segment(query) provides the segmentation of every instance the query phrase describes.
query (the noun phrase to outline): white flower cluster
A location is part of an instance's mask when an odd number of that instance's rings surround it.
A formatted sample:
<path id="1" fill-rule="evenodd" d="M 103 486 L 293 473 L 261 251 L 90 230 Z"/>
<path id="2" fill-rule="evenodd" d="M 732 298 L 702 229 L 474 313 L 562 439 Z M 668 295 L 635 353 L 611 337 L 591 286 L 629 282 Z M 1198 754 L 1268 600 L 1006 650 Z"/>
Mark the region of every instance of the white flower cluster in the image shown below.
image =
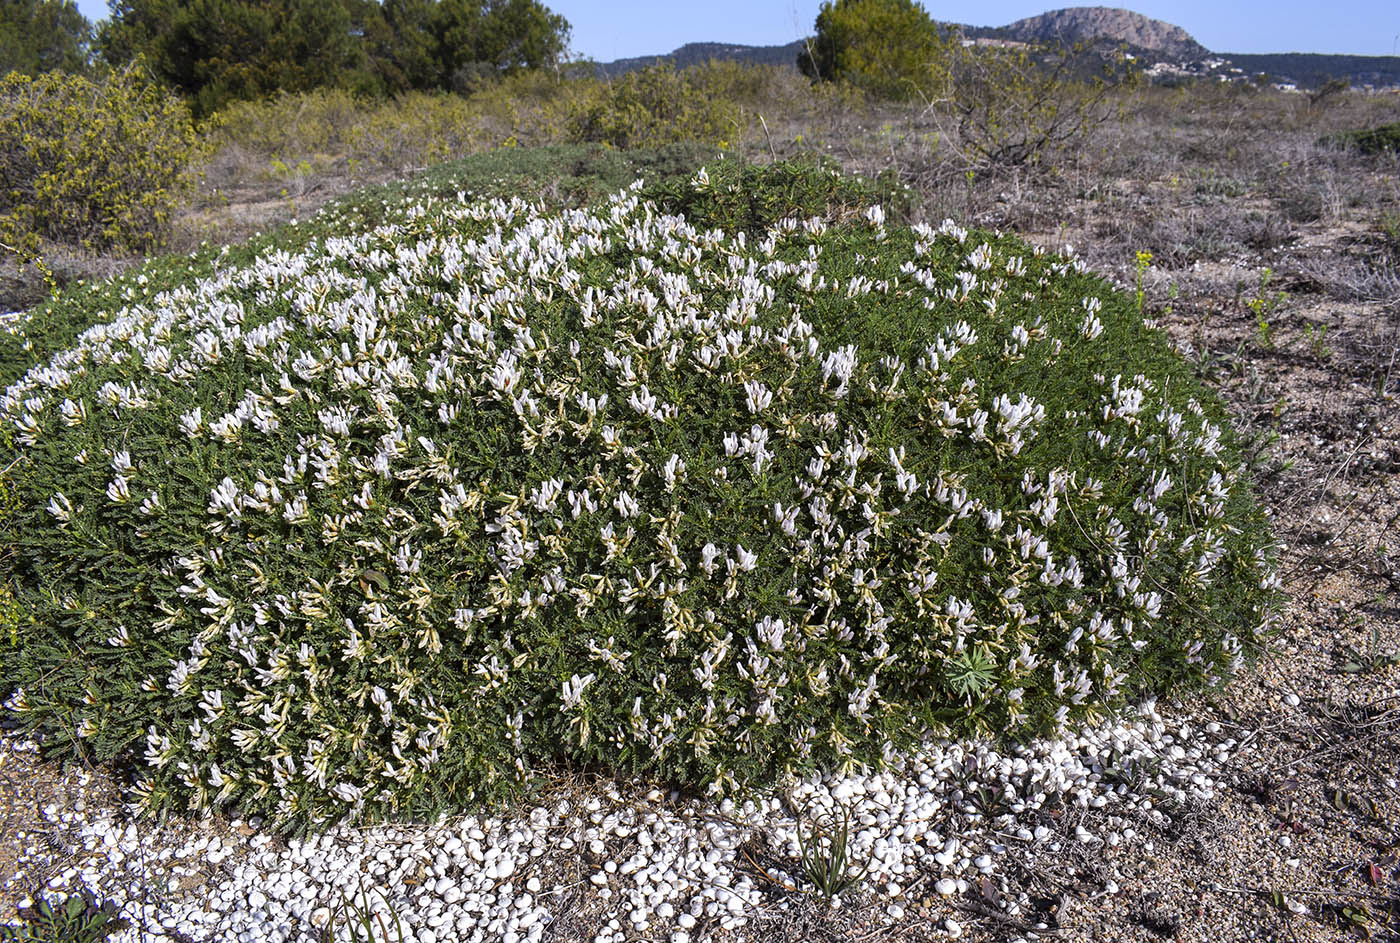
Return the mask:
<path id="1" fill-rule="evenodd" d="M 549 215 L 517 202 L 419 204 L 375 232 L 322 241 L 297 254 L 275 252 L 121 310 L 5 392 L 0 409 L 48 492 L 35 496 L 53 527 L 112 540 L 153 569 L 139 604 L 99 612 L 106 666 L 114 646 L 139 687 L 149 776 L 137 790 L 149 803 L 255 804 L 284 820 L 406 811 L 445 782 L 466 797 L 556 751 L 698 777 L 722 791 L 751 768 L 792 768 L 833 757 L 859 765 L 969 711 L 1005 728 L 1059 724 L 1148 683 L 1142 664 L 1210 682 L 1233 668 L 1267 616 L 1262 600 L 1235 626 L 1202 608 L 1237 582 L 1268 583 L 1265 548 L 1231 521 L 1240 478 L 1206 405 L 1188 396 L 1175 407 L 1163 376 L 1121 372 L 1100 297 L 1060 298 L 1083 265 L 944 227 L 887 231 L 878 212 L 851 230 L 789 219 L 760 239 L 697 229 L 639 200 L 633 189 L 594 209 Z M 116 684 L 70 712 L 84 737 L 115 721 Z M 88 605 L 72 584 L 57 595 L 71 613 Z"/>

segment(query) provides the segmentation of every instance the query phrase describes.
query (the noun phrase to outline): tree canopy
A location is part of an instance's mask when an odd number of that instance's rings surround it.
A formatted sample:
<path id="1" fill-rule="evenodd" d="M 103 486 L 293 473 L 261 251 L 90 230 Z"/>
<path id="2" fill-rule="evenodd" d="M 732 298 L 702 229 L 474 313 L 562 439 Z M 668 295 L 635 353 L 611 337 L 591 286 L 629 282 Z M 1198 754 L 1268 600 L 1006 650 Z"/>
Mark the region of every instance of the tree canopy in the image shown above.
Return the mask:
<path id="1" fill-rule="evenodd" d="M 190 97 L 197 113 L 206 115 L 229 101 L 328 86 L 370 93 L 394 93 L 410 89 L 469 88 L 484 78 L 557 63 L 566 52 L 570 24 L 534 0 L 158 0 L 112 0 L 112 17 L 102 28 L 97 42 L 104 59 L 117 65 L 143 55 L 158 77 Z"/>
<path id="2" fill-rule="evenodd" d="M 92 27 L 72 0 L 0 0 L 0 76 L 16 71 L 29 75 L 58 70 L 72 72 L 82 71 L 88 64 Z"/>
<path id="3" fill-rule="evenodd" d="M 816 35 L 799 56 L 799 68 L 815 80 L 844 80 L 880 98 L 907 99 L 928 93 L 933 84 L 946 70 L 947 41 L 922 5 L 912 0 L 827 0 L 821 6 L 815 23 Z"/>

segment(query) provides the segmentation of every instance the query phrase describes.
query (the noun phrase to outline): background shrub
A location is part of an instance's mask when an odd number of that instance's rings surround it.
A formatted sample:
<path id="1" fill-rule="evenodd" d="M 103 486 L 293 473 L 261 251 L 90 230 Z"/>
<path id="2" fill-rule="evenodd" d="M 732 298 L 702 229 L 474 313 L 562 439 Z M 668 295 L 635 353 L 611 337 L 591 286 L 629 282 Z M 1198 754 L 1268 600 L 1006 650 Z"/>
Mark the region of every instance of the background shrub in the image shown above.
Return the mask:
<path id="1" fill-rule="evenodd" d="M 464 97 L 446 92 L 408 92 L 391 99 L 366 98 L 341 89 L 324 88 L 302 93 L 283 93 L 261 102 L 232 102 L 209 121 L 207 132 L 220 161 L 240 164 L 246 171 L 254 168 L 265 176 L 274 176 L 277 166 L 296 167 L 304 164 L 316 175 L 334 172 L 362 177 L 409 172 L 489 146 L 482 124 L 481 110 Z"/>
<path id="2" fill-rule="evenodd" d="M 192 163 L 202 150 L 184 104 L 144 80 L 135 68 L 95 78 L 52 73 L 30 78 L 14 72 L 0 81 L 0 239 L 13 250 L 32 259 L 44 239 L 97 248 L 150 249 L 167 238 L 172 209 L 193 181 Z"/>
<path id="3" fill-rule="evenodd" d="M 957 228 L 888 228 L 877 209 L 842 225 L 788 221 L 759 236 L 693 228 L 629 191 L 590 211 L 543 215 L 520 203 L 406 202 L 370 233 L 345 232 L 152 284 L 5 392 L 2 413 L 16 440 L 3 465 L 22 500 L 1 530 L 27 617 L 1 680 L 12 713 L 56 749 L 138 760 L 137 795 L 149 809 L 238 804 L 287 826 L 432 812 L 508 793 L 542 763 L 580 761 L 725 792 L 812 767 L 876 762 L 932 731 L 1026 735 L 1114 706 L 1139 693 L 1218 682 L 1253 650 L 1271 609 L 1269 545 L 1221 408 L 1127 299 L 1071 259 L 1034 252 L 1016 240 Z M 744 176 L 696 174 L 686 204 L 698 218 L 763 219 L 703 195 Z"/>
<path id="4" fill-rule="evenodd" d="M 159 78 L 188 97 L 197 115 L 206 117 L 233 101 L 256 100 L 277 93 L 333 88 L 374 95 L 473 87 L 483 79 L 555 65 L 566 52 L 569 23 L 534 0 L 389 0 L 383 3 L 352 0 L 206 0 L 122 0 L 101 27 L 97 45 L 107 63 L 123 65 L 143 56 Z"/>

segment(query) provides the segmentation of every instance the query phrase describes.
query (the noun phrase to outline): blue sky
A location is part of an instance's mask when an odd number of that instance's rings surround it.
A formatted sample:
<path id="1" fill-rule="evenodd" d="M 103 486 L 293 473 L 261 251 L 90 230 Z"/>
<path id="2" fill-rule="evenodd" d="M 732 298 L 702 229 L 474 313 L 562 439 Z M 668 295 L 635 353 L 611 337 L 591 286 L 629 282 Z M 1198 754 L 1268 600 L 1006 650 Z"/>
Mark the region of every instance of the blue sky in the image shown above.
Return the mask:
<path id="1" fill-rule="evenodd" d="M 1216 51 L 1248 53 L 1292 51 L 1385 55 L 1400 53 L 1400 4 L 1392 0 L 1345 0 L 1324 4 L 1307 0 L 1139 0 L 1127 8 L 1181 26 L 1206 47 Z M 572 46 L 577 53 L 602 61 L 633 56 L 665 53 L 690 40 L 751 44 L 784 44 L 811 33 L 820 0 L 722 0 L 671 2 L 651 0 L 544 0 L 547 6 L 566 17 L 573 26 Z M 981 25 L 1001 25 L 1051 9 L 1073 5 L 1073 0 L 1022 2 L 1015 0 L 925 0 L 924 6 L 935 19 Z M 107 16 L 106 0 L 77 0 L 85 15 L 94 20 Z M 1113 5 L 1114 0 L 1086 0 L 1086 4 Z"/>

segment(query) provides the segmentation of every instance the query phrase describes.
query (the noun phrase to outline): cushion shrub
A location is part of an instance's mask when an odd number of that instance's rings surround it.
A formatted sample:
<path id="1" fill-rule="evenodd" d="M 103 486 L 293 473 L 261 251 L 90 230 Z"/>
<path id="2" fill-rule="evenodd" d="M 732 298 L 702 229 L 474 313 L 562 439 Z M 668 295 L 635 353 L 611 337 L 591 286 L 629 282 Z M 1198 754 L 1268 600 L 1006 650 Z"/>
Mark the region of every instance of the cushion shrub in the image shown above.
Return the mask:
<path id="1" fill-rule="evenodd" d="M 878 763 L 932 733 L 1029 737 L 1152 693 L 1220 682 L 1256 648 L 1270 616 L 1274 585 L 1267 532 L 1242 472 L 1226 416 L 1132 303 L 1073 259 L 1036 251 L 1011 238 L 957 227 L 888 226 L 878 206 L 853 220 L 779 219 L 759 234 L 694 225 L 642 198 L 637 185 L 592 208 L 550 212 L 516 201 L 409 200 L 376 227 L 268 251 L 132 300 L 20 378 L 0 401 L 14 443 L 3 458 L 18 505 L 0 529 L 24 615 L 0 667 L 8 711 L 58 750 L 135 759 L 134 795 L 152 811 L 236 804 L 292 829 L 338 820 L 417 816 L 505 796 L 556 761 L 584 763 L 726 793 L 817 766 Z M 744 170 L 696 174 L 684 202 L 695 218 L 737 219 L 725 190 Z"/>

